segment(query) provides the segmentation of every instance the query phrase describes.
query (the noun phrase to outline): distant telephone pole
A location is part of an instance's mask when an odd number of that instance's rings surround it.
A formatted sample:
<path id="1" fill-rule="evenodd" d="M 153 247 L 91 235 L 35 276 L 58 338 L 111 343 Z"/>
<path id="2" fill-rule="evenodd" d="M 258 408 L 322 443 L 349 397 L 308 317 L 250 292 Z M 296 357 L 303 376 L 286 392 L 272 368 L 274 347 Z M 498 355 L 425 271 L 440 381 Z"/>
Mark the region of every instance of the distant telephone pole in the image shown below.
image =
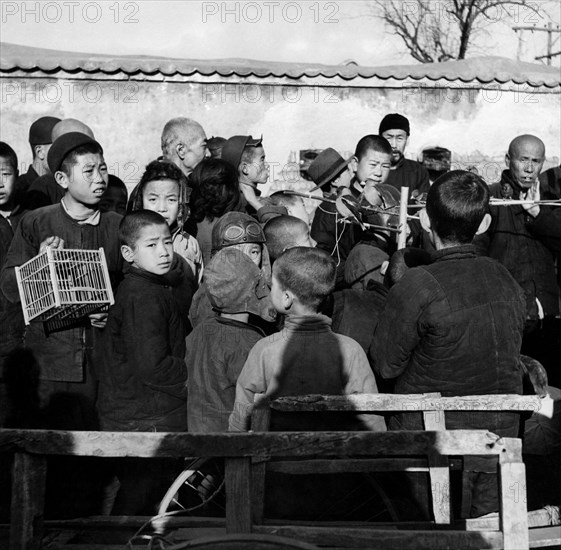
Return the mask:
<path id="1" fill-rule="evenodd" d="M 553 47 L 559 38 L 558 36 L 554 41 L 553 39 L 553 33 L 561 33 L 561 30 L 558 24 L 556 29 L 553 29 L 551 22 L 548 22 L 547 27 L 542 28 L 534 26 L 518 26 L 512 27 L 515 32 L 527 30 L 539 32 L 547 32 L 547 54 L 536 57 L 533 59 L 538 60 L 546 58 L 547 60 L 547 65 L 551 65 L 551 59 L 556 56 L 561 54 L 561 50 L 556 52 L 552 52 Z M 520 51 L 520 46 L 522 35 L 519 35 L 519 53 Z"/>

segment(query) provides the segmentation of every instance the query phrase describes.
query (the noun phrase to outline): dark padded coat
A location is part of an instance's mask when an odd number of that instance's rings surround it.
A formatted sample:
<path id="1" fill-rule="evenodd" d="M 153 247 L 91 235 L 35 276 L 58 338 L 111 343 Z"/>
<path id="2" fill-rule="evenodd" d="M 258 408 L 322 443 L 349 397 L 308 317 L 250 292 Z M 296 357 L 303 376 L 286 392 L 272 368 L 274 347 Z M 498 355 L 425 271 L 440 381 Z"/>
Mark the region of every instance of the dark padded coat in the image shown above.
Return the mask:
<path id="1" fill-rule="evenodd" d="M 445 249 L 435 253 L 432 264 L 411 269 L 388 293 L 386 306 L 380 318 L 370 355 L 376 372 L 385 378 L 396 378 L 395 392 L 403 394 L 413 393 L 440 392 L 445 396 L 522 393 L 522 375 L 519 363 L 519 354 L 526 311 L 523 291 L 504 267 L 496 261 L 486 257 L 478 257 L 472 244 Z M 480 428 L 500 432 L 502 427 L 508 431 L 500 435 L 516 436 L 517 414 L 499 413 L 490 418 L 488 413 L 471 413 L 470 419 L 463 413 L 446 413 L 447 428 Z M 411 425 L 405 421 L 404 429 L 421 429 L 420 425 Z M 404 415 L 414 421 L 420 415 Z"/>
<path id="2" fill-rule="evenodd" d="M 186 388 L 187 370 L 184 362 L 185 348 L 185 330 L 180 309 L 172 288 L 166 278 L 130 267 L 118 290 L 115 304 L 110 310 L 107 325 L 103 332 L 104 345 L 103 359 L 96 362 L 100 371 L 99 380 L 98 410 L 102 429 L 122 431 L 186 431 Z"/>

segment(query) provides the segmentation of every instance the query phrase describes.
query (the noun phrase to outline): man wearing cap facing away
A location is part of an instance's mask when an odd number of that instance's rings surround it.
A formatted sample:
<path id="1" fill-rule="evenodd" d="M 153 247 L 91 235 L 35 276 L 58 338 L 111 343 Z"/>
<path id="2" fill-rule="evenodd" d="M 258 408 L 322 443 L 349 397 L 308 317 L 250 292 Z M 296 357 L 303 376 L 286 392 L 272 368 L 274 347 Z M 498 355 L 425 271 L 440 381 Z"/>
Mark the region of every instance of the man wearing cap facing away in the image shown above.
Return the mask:
<path id="1" fill-rule="evenodd" d="M 29 142 L 32 152 L 32 163 L 25 174 L 21 174 L 18 178 L 16 185 L 17 192 L 20 200 L 24 197 L 32 183 L 39 177 L 49 172 L 47 158 L 48 151 L 52 143 L 52 129 L 61 119 L 50 116 L 46 116 L 38 119 L 32 123 L 29 132 Z"/>
<path id="2" fill-rule="evenodd" d="M 244 198 L 247 204 L 246 209 L 248 213 L 253 215 L 263 206 L 257 186 L 266 183 L 269 177 L 269 167 L 265 160 L 265 152 L 262 143 L 262 138 L 256 140 L 251 136 L 233 136 L 227 140 L 222 149 L 222 159 L 234 166 L 238 172 L 240 191 Z"/>
<path id="3" fill-rule="evenodd" d="M 36 209 L 25 214 L 17 227 L 0 276 L 0 289 L 9 301 L 17 303 L 20 299 L 14 268 L 23 264 L 49 247 L 56 248 L 93 250 L 103 247 L 111 280 L 115 286 L 123 269 L 117 230 L 122 216 L 112 212 L 100 212 L 99 204 L 107 187 L 107 169 L 100 144 L 86 134 L 71 131 L 56 139 L 48 153 L 49 167 L 58 185 L 66 191 L 60 203 Z M 54 415 L 69 429 L 97 429 L 94 402 L 96 391 L 96 383 L 92 373 L 89 352 L 95 335 L 92 326 L 101 328 L 105 314 L 93 314 L 72 328 L 64 329 L 46 336 L 42 321 L 32 321 L 26 331 L 25 346 L 31 351 L 39 366 L 39 397 L 41 406 L 51 405 L 64 395 L 64 406 Z"/>
<path id="4" fill-rule="evenodd" d="M 25 210 L 32 210 L 41 207 L 59 203 L 65 194 L 65 189 L 59 185 L 52 173 L 48 171 L 35 180 L 28 189 L 22 205 Z M 108 174 L 108 185 L 100 204 L 100 209 L 104 211 L 114 211 L 122 215 L 125 214 L 128 194 L 124 182 L 114 175 Z M 52 138 L 53 142 L 63 135 L 72 132 L 78 132 L 95 139 L 92 129 L 84 123 L 76 119 L 69 118 L 57 122 L 52 129 Z"/>
<path id="5" fill-rule="evenodd" d="M 316 246 L 328 252 L 336 260 L 337 270 L 337 286 L 344 286 L 344 269 L 345 261 L 355 243 L 355 230 L 353 225 L 338 223 L 342 217 L 337 210 L 336 204 L 331 201 L 323 201 L 316 210 L 311 229 L 311 237 L 317 242 Z M 321 188 L 324 193 L 324 197 L 328 199 L 336 199 L 345 194 L 351 195 L 350 187 L 353 176 L 353 171 L 351 165 L 352 157 L 346 160 L 336 151 L 332 148 L 326 148 L 313 161 L 308 169 L 308 173 L 317 188 Z"/>
<path id="6" fill-rule="evenodd" d="M 416 198 L 415 197 L 428 192 L 430 185 L 430 181 L 428 172 L 424 166 L 418 162 L 404 158 L 404 152 L 407 145 L 410 133 L 410 127 L 409 120 L 405 117 L 397 113 L 393 113 L 385 116 L 382 120 L 379 127 L 379 134 L 388 140 L 392 148 L 391 170 L 386 183 L 393 186 L 399 190 L 403 187 L 409 187 L 409 197 Z"/>

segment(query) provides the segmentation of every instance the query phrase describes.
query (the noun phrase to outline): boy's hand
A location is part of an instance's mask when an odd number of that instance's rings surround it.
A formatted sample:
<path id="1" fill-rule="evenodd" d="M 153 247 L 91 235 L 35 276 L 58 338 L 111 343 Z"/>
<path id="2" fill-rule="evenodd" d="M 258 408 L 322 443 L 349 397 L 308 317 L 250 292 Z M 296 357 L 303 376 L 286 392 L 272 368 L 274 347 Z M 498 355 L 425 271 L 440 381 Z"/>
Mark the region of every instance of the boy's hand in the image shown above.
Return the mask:
<path id="1" fill-rule="evenodd" d="M 251 205 L 255 210 L 259 210 L 264 204 L 257 196 L 254 188 L 250 185 L 245 183 L 241 186 L 241 190 L 243 195 L 247 201 L 249 205 Z"/>
<path id="2" fill-rule="evenodd" d="M 103 312 L 101 313 L 89 314 L 88 316 L 90 320 L 91 324 L 91 326 L 97 328 L 101 329 L 105 328 L 105 327 L 107 323 L 108 313 L 107 312 Z"/>
<path id="3" fill-rule="evenodd" d="M 50 246 L 51 248 L 56 249 L 64 249 L 64 240 L 59 237 L 55 236 L 51 236 L 44 240 L 40 245 L 39 254 L 45 251 L 46 247 Z"/>
<path id="4" fill-rule="evenodd" d="M 540 201 L 540 185 L 539 180 L 537 180 L 527 192 L 523 200 L 534 201 Z M 535 218 L 539 215 L 540 209 L 539 205 L 531 204 L 522 204 L 523 209 L 527 211 L 529 215 Z"/>

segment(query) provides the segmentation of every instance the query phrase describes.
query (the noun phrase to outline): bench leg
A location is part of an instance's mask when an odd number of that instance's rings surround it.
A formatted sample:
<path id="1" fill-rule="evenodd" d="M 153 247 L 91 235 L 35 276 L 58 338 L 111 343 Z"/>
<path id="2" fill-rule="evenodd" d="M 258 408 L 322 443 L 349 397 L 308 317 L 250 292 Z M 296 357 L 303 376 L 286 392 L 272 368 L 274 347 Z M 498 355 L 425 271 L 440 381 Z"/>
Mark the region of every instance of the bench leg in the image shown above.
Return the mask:
<path id="1" fill-rule="evenodd" d="M 251 467 L 251 458 L 225 458 L 225 465 L 226 497 L 226 530 L 228 534 L 243 533 L 251 533 L 252 523 Z"/>
<path id="2" fill-rule="evenodd" d="M 252 464 L 252 516 L 254 524 L 262 524 L 264 519 L 264 509 L 265 487 L 266 466 L 267 462 L 257 462 Z"/>
<path id="3" fill-rule="evenodd" d="M 504 539 L 504 550 L 524 550 L 529 548 L 529 539 L 527 505 L 525 465 L 521 460 L 521 440 L 504 438 L 506 443 L 504 452 L 500 456 L 499 462 L 500 508 L 500 526 Z"/>
<path id="4" fill-rule="evenodd" d="M 43 533 L 43 524 L 45 493 L 46 471 L 46 460 L 45 456 L 39 456 L 22 453 L 16 453 L 14 459 L 12 485 L 11 519 L 10 530 L 10 550 L 36 550 L 40 549 Z"/>
<path id="5" fill-rule="evenodd" d="M 521 550 L 529 548 L 529 539 L 527 509 L 526 488 L 525 467 L 523 463 L 508 463 L 499 465 L 500 475 L 500 498 L 501 512 L 500 517 L 502 521 L 501 530 L 504 535 L 504 550 Z"/>

